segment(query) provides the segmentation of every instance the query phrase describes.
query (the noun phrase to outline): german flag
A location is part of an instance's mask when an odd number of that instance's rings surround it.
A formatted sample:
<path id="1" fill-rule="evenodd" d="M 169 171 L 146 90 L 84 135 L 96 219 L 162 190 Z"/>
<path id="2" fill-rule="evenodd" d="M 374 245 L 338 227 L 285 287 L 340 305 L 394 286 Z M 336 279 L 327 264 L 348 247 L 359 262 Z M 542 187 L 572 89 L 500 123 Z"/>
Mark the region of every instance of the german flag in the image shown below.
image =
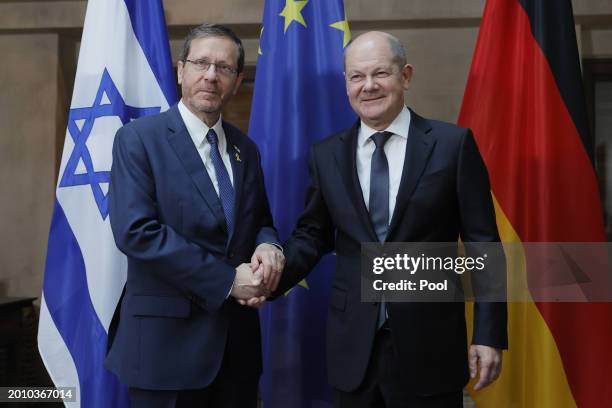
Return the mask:
<path id="1" fill-rule="evenodd" d="M 605 242 L 601 204 L 596 177 L 584 144 L 588 130 L 572 9 L 570 0 L 487 0 L 459 119 L 460 125 L 472 128 L 490 174 L 500 233 L 504 242 Z M 505 354 L 502 375 L 494 385 L 473 395 L 479 407 L 582 407 L 591 408 L 612 407 L 612 303 L 547 303 L 533 302 L 509 303 L 509 351 Z M 509 259 L 509 263 L 525 264 L 525 259 Z M 508 276 L 509 281 L 525 277 Z"/>

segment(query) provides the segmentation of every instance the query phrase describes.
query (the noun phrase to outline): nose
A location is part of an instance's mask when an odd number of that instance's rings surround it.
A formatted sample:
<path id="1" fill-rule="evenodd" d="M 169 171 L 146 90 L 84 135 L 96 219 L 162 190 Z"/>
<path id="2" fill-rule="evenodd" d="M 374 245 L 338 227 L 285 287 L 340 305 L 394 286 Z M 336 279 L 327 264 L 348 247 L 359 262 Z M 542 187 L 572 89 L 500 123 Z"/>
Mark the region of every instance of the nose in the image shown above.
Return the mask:
<path id="1" fill-rule="evenodd" d="M 370 75 L 367 75 L 365 79 L 364 88 L 363 86 L 364 91 L 368 92 L 369 91 L 375 90 L 377 86 L 377 84 L 374 77 Z"/>
<path id="2" fill-rule="evenodd" d="M 214 79 L 215 81 L 217 77 L 216 66 L 215 64 L 211 64 L 208 68 L 204 73 L 204 75 L 205 79 L 213 81 Z"/>

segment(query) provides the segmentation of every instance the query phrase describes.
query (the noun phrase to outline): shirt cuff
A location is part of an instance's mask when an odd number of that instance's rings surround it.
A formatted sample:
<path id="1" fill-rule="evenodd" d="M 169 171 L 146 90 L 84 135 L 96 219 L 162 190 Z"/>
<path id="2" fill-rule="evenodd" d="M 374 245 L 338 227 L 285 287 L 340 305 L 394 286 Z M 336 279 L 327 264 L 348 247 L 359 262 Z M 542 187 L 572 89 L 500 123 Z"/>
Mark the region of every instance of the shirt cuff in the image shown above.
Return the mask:
<path id="1" fill-rule="evenodd" d="M 263 242 L 263 243 L 275 246 L 276 247 L 283 253 L 284 253 L 284 249 L 283 249 L 282 245 L 278 244 L 279 243 L 269 242 Z"/>

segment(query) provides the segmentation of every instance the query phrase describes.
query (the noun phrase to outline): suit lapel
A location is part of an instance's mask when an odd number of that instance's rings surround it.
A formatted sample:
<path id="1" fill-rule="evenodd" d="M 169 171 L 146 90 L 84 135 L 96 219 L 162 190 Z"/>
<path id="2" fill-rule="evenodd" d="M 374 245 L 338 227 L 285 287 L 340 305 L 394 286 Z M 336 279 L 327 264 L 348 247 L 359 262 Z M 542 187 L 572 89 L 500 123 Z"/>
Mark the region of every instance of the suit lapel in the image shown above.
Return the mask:
<path id="1" fill-rule="evenodd" d="M 168 127 L 170 131 L 168 134 L 168 140 L 183 166 L 207 204 L 219 224 L 227 228 L 221 203 L 210 178 L 193 142 L 180 116 L 177 105 L 168 110 L 169 120 Z"/>
<path id="2" fill-rule="evenodd" d="M 378 240 L 371 222 L 371 220 L 365 204 L 362 191 L 357 172 L 356 163 L 356 157 L 358 138 L 358 133 L 360 121 L 358 119 L 354 126 L 339 138 L 339 142 L 334 152 L 337 166 L 341 174 L 341 178 L 345 181 L 346 187 L 349 193 L 349 200 L 356 209 L 360 219 L 369 237 L 372 242 L 377 242 Z"/>
<path id="3" fill-rule="evenodd" d="M 431 127 L 427 120 L 416 114 L 411 110 L 411 118 L 404 163 L 400 185 L 392 218 L 387 236 L 391 237 L 402 215 L 406 209 L 408 203 L 421 177 L 435 145 L 435 138 L 430 135 Z"/>
<path id="4" fill-rule="evenodd" d="M 233 129 L 224 122 L 222 123 L 226 139 L 226 150 L 230 158 L 233 175 L 233 182 L 235 194 L 234 210 L 234 229 L 235 231 L 239 217 L 243 192 L 244 167 L 245 165 L 241 157 L 241 153 L 244 149 L 240 142 L 240 138 L 236 136 Z M 228 246 L 231 241 L 234 231 L 229 231 Z"/>

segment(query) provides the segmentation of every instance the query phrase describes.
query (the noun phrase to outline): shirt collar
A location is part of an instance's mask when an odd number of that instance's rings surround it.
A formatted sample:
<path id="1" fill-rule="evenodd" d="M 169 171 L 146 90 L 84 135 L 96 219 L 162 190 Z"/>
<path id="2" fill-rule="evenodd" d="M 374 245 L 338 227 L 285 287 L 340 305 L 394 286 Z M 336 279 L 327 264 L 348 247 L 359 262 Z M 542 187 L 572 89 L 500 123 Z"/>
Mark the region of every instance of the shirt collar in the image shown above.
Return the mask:
<path id="1" fill-rule="evenodd" d="M 411 118 L 410 112 L 405 105 L 398 115 L 388 127 L 383 130 L 407 139 L 410 126 Z M 360 146 L 362 146 L 366 144 L 371 136 L 379 131 L 371 128 L 361 121 L 358 141 Z"/>
<path id="2" fill-rule="evenodd" d="M 178 104 L 178 110 L 195 145 L 199 148 L 206 139 L 206 136 L 210 128 L 192 112 L 187 108 L 181 99 Z M 219 119 L 212 128 L 216 132 L 220 147 L 225 144 L 225 136 L 222 125 L 222 116 L 220 115 Z"/>

